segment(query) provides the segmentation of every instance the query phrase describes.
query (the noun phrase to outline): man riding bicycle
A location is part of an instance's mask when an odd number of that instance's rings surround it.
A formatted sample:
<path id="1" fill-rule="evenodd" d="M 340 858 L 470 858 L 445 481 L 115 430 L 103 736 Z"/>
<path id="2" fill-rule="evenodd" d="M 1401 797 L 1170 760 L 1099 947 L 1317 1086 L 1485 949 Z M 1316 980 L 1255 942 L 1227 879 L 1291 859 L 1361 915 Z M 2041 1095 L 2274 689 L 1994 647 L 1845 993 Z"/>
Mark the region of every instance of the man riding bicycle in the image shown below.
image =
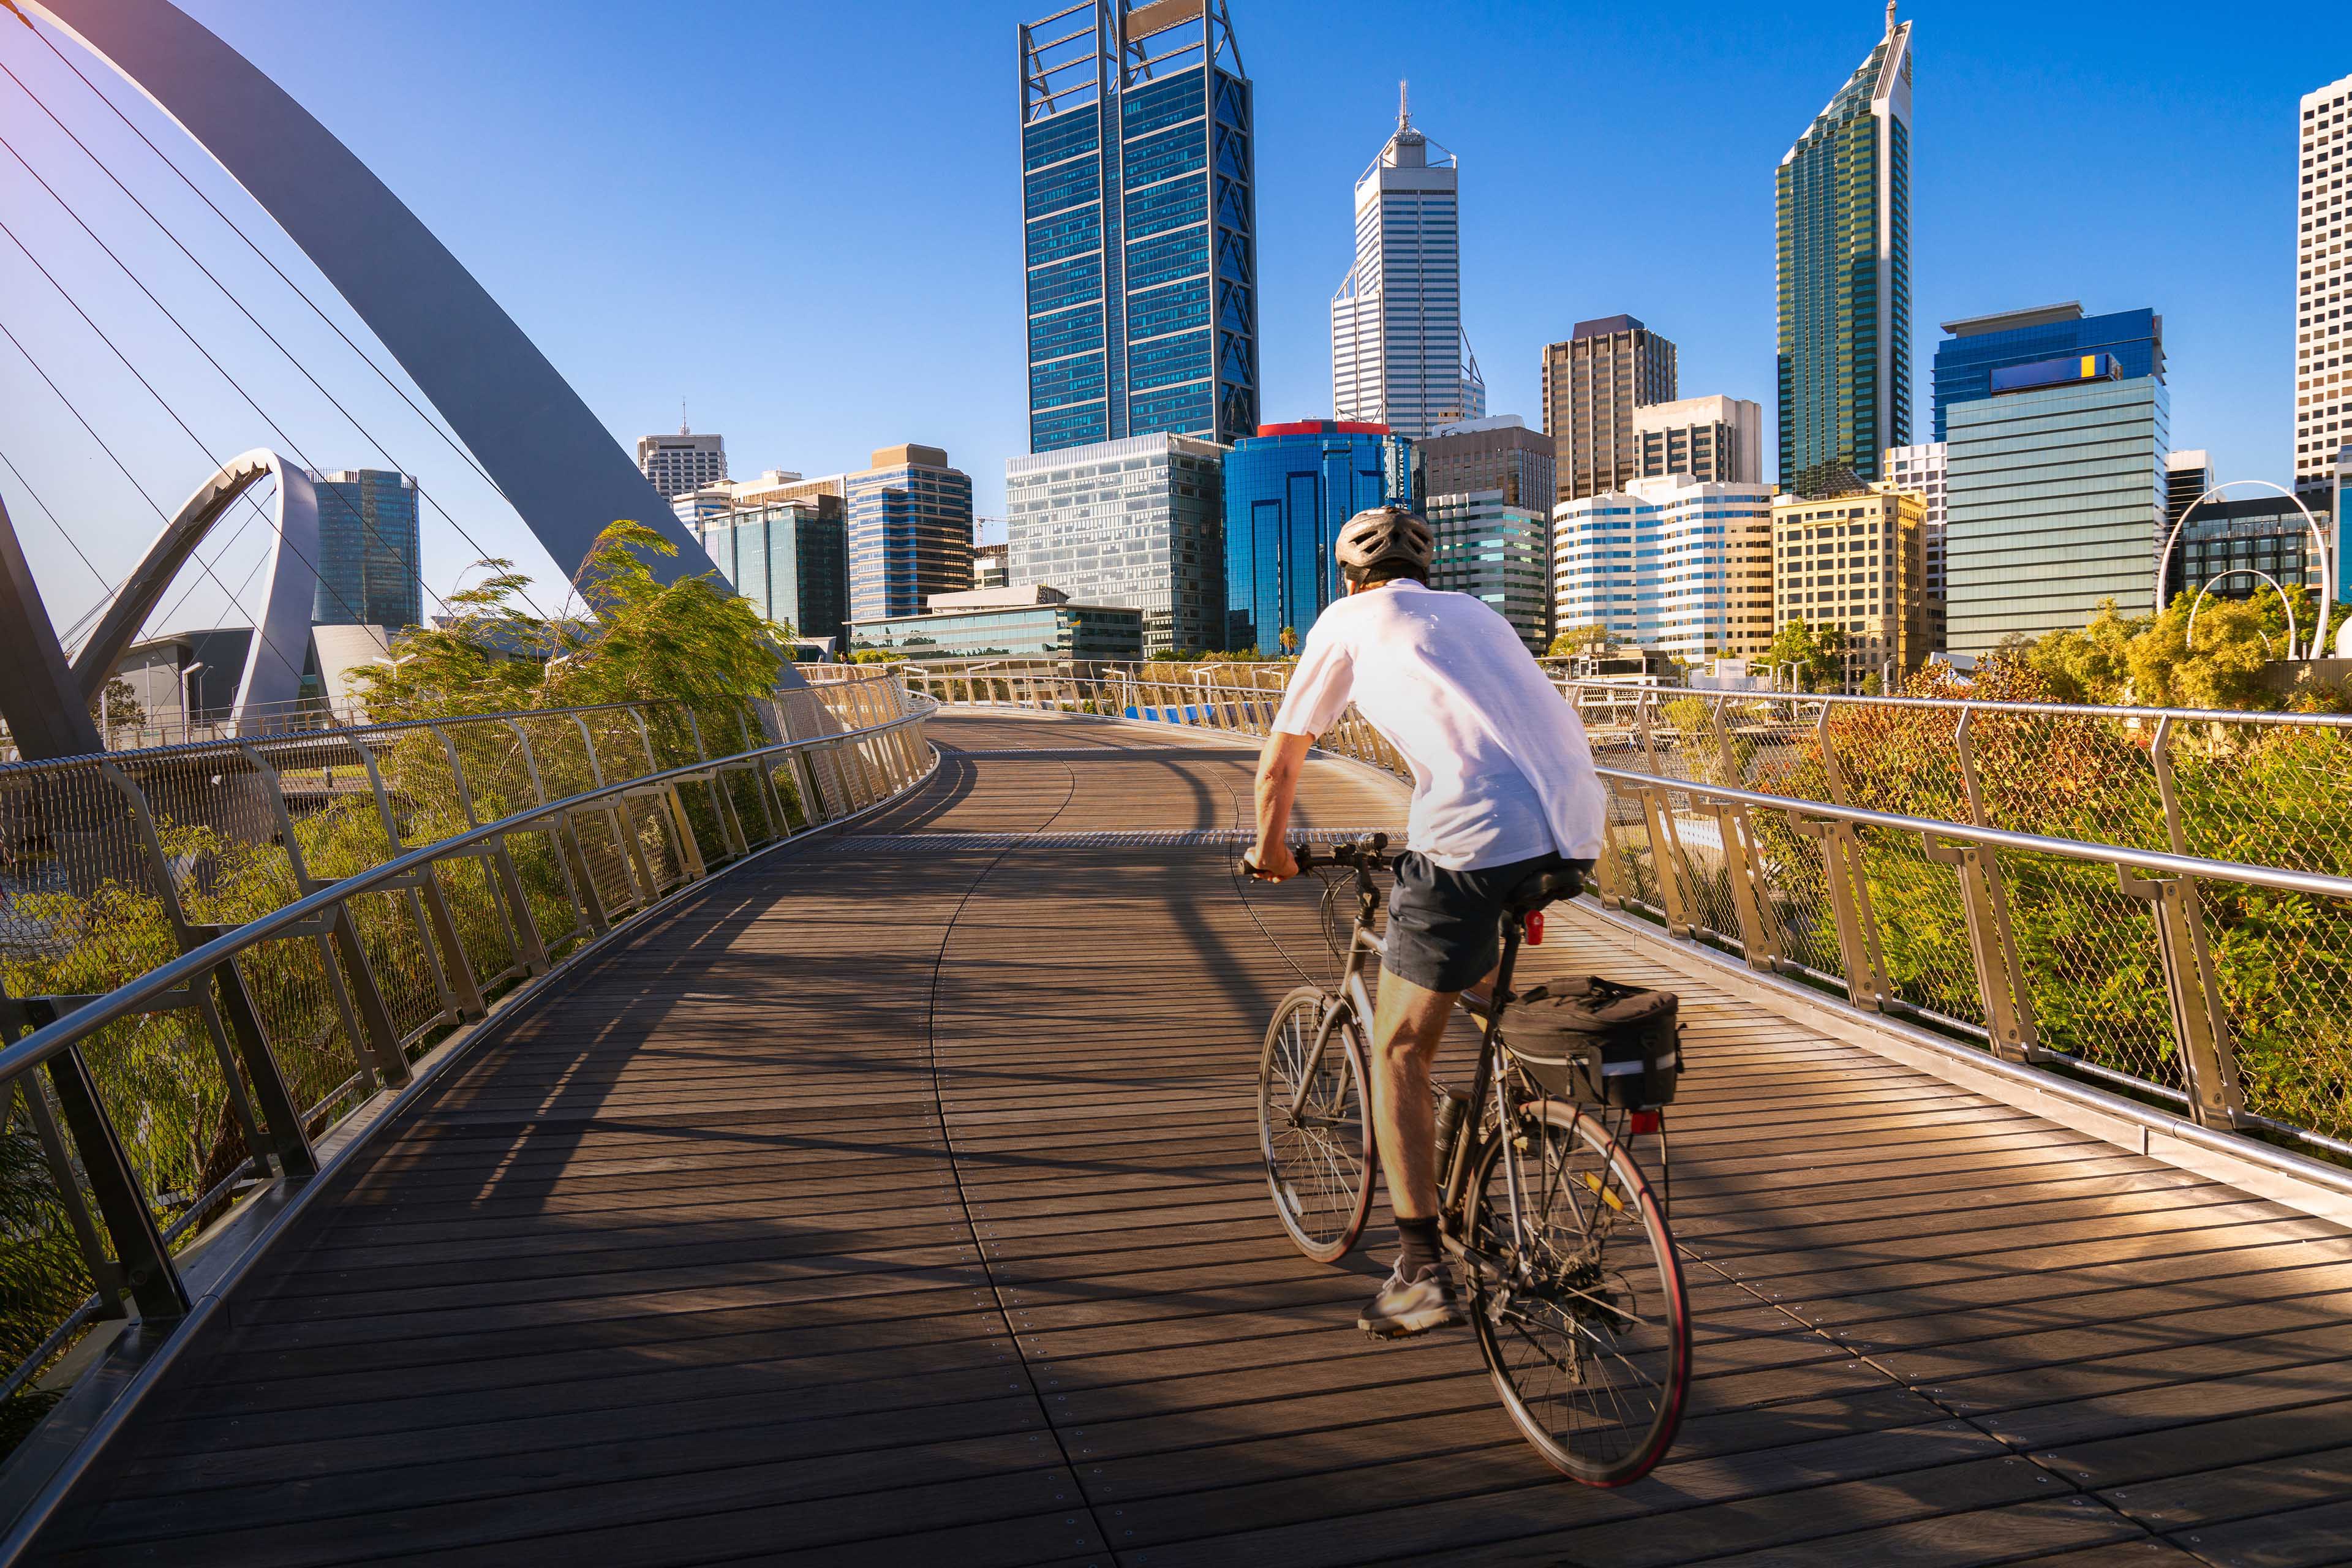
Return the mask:
<path id="1" fill-rule="evenodd" d="M 1299 871 L 1285 835 L 1307 751 L 1350 703 L 1409 763 L 1414 778 L 1406 852 L 1397 858 L 1375 1013 L 1370 1084 L 1374 1135 L 1400 1235 L 1392 1273 L 1358 1322 L 1382 1338 L 1416 1334 L 1462 1320 L 1454 1283 L 1439 1250 L 1432 1067 L 1446 1021 L 1464 990 L 1491 986 L 1500 956 L 1500 924 L 1507 897 L 1533 879 L 1569 868 L 1588 872 L 1602 849 L 1604 797 L 1580 719 L 1554 689 L 1509 624 L 1479 599 L 1427 586 L 1434 541 L 1426 522 L 1402 507 L 1360 511 L 1343 527 L 1334 549 L 1346 595 L 1321 613 L 1309 631 L 1258 766 L 1256 845 L 1244 861 L 1253 878 L 1278 883 Z"/>

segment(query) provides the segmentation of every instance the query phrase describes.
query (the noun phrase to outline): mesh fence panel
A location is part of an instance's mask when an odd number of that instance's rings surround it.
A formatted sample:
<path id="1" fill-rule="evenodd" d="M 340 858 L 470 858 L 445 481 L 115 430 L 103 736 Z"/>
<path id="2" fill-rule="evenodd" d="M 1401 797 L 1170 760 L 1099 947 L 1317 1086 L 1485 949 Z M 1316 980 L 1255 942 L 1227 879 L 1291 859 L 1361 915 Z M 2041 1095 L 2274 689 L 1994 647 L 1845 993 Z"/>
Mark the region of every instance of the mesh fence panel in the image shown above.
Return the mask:
<path id="1" fill-rule="evenodd" d="M 2249 1110 L 2341 1141 L 2352 1141 L 2352 904 L 2211 879 L 2200 890 L 2215 981 L 2230 1022 Z"/>

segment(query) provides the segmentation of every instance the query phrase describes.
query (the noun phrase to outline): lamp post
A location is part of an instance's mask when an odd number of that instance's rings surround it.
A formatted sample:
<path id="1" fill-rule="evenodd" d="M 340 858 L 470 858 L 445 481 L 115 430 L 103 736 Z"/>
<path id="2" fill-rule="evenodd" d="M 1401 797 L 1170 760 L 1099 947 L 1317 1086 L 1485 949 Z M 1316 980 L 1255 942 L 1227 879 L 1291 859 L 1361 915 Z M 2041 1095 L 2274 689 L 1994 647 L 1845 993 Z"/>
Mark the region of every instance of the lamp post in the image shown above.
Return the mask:
<path id="1" fill-rule="evenodd" d="M 2307 506 L 2292 490 L 2268 480 L 2236 480 L 2212 487 L 2194 500 L 2173 526 L 2158 557 L 2155 613 L 2161 615 L 2167 606 L 2166 594 L 2172 552 L 2180 534 L 2200 507 L 2227 489 L 2249 484 L 2273 490 L 2290 501 L 2301 512 L 2313 535 L 2317 550 L 2322 576 L 2318 595 L 2318 623 L 2306 657 L 2317 659 L 2323 652 L 2322 643 L 2327 620 L 2335 563 L 2326 531 L 2321 529 Z M 2342 480 L 2345 475 L 2347 447 L 2339 451 L 2336 468 L 2337 500 L 2340 513 Z M 2286 651 L 2289 660 L 2297 656 L 2291 639 Z"/>
<path id="2" fill-rule="evenodd" d="M 184 744 L 191 739 L 194 712 L 191 692 L 192 679 L 206 668 L 205 662 L 199 660 L 184 667 L 180 673 L 180 686 L 182 698 L 183 732 Z"/>

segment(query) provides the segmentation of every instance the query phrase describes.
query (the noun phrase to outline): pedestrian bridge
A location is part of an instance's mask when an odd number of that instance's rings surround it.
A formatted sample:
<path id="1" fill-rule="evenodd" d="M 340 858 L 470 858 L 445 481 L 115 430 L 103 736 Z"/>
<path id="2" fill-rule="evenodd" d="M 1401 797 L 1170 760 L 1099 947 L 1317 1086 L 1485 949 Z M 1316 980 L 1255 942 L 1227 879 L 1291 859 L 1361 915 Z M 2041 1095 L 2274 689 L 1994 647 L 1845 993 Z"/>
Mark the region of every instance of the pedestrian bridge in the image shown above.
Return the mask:
<path id="1" fill-rule="evenodd" d="M 1381 1265 L 1314 1266 L 1294 1253 L 1269 1213 L 1252 1123 L 1258 1034 L 1280 994 L 1330 969 L 1312 882 L 1264 889 L 1235 876 L 1255 755 L 1223 728 L 977 705 L 950 692 L 908 767 L 810 831 L 677 888 L 590 946 L 441 1045 L 310 1150 L 322 1173 L 261 1188 L 184 1275 L 188 1311 L 150 1299 L 9 1468 L 18 1561 L 58 1564 L 950 1563 L 962 1564 L 1758 1563 L 2322 1564 L 2352 1559 L 2352 1242 L 2323 1167 L 2146 1096 L 1955 1040 L 1772 966 L 1645 918 L 1654 882 L 1569 909 L 1530 959 L 1549 973 L 1598 970 L 1683 993 L 1692 1068 L 1673 1115 L 1672 1199 L 1698 1326 L 1694 1402 L 1674 1454 L 1649 1479 L 1610 1492 L 1559 1482 L 1508 1426 L 1466 1334 L 1377 1346 L 1351 1327 Z M 1298 822 L 1318 833 L 1401 828 L 1404 785 L 1328 752 L 1310 763 Z M 635 881 L 550 832 L 586 883 Z M 842 797 L 844 774 L 803 767 L 802 803 Z M 711 830 L 745 837 L 740 794 Z"/>

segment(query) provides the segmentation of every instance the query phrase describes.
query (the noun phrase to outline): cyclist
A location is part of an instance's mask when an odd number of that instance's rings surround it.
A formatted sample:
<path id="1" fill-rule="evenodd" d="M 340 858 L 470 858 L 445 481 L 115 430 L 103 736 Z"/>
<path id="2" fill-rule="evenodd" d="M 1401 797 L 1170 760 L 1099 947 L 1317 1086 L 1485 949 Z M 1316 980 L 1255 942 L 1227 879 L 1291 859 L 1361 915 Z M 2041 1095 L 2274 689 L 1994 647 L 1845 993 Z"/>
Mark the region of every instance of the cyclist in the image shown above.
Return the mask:
<path id="1" fill-rule="evenodd" d="M 1334 548 L 1346 595 L 1319 614 L 1306 640 L 1261 758 L 1256 781 L 1257 840 L 1244 862 L 1253 878 L 1276 883 L 1298 873 L 1285 834 L 1307 752 L 1350 703 L 1408 761 L 1414 779 L 1406 851 L 1397 858 L 1375 1011 L 1370 1086 L 1375 1137 L 1400 1237 L 1395 1267 L 1358 1325 L 1381 1338 L 1416 1334 L 1462 1320 L 1454 1283 L 1439 1247 L 1431 1064 L 1458 995 L 1497 970 L 1504 900 L 1529 879 L 1571 867 L 1587 872 L 1602 849 L 1604 798 L 1581 725 L 1506 620 L 1479 599 L 1427 586 L 1434 540 L 1425 521 L 1401 506 L 1360 511 L 1343 527 Z"/>

